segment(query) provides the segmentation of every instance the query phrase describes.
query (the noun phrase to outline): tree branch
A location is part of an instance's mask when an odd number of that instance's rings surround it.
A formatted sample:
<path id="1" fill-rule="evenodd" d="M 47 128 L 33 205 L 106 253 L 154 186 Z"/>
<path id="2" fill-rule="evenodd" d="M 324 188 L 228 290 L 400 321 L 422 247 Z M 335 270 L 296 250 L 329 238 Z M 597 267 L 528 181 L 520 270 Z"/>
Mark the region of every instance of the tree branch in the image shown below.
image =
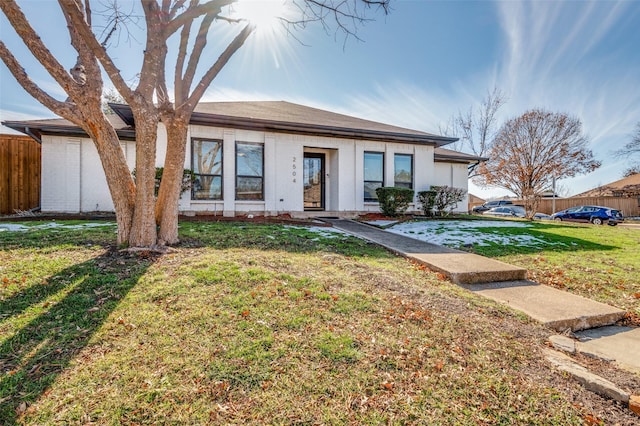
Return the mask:
<path id="1" fill-rule="evenodd" d="M 219 73 L 237 50 L 239 50 L 247 39 L 255 29 L 254 25 L 248 23 L 227 47 L 217 60 L 202 78 L 186 102 L 192 110 L 199 101 L 213 80 Z"/>
<path id="2" fill-rule="evenodd" d="M 86 92 L 91 92 L 96 99 L 100 99 L 102 92 L 102 79 L 100 78 L 101 72 L 100 68 L 96 59 L 89 48 L 75 28 L 67 14 L 63 14 L 67 23 L 67 28 L 71 39 L 71 43 L 79 55 L 79 62 L 73 67 L 84 67 L 84 73 L 95 77 L 83 82 L 77 80 L 76 75 L 72 73 L 77 84 L 69 95 L 76 103 Z M 85 13 L 91 13 L 88 0 L 84 9 Z M 85 15 L 86 22 L 89 26 L 92 19 L 90 15 Z M 76 0 L 78 8 L 82 8 L 81 0 Z"/>
<path id="3" fill-rule="evenodd" d="M 182 79 L 184 64 L 186 59 L 189 39 L 192 21 L 188 21 L 182 28 L 176 61 L 174 80 L 174 90 L 176 99 L 182 99 L 189 95 L 184 95 L 184 91 Z M 192 0 L 193 7 L 197 4 L 197 0 Z"/>
<path id="4" fill-rule="evenodd" d="M 59 115 L 73 122 L 81 121 L 81 117 L 69 103 L 58 101 L 43 90 L 32 81 L 26 72 L 6 46 L 4 42 L 0 41 L 0 57 L 20 85 L 33 97 L 49 109 Z"/>
<path id="5" fill-rule="evenodd" d="M 202 21 L 191 53 L 186 71 L 182 79 L 183 95 L 180 99 L 176 99 L 176 102 L 182 103 L 188 96 L 202 53 L 207 44 L 207 35 L 214 20 L 217 15 L 211 14 L 207 14 Z"/>
<path id="6" fill-rule="evenodd" d="M 112 82 L 127 103 L 132 103 L 134 97 L 134 93 L 122 77 L 118 68 L 117 68 L 108 54 L 105 47 L 97 39 L 85 20 L 81 9 L 77 8 L 77 3 L 73 0 L 59 0 L 62 9 L 69 18 L 75 29 L 82 37 L 84 41 L 99 61 Z"/>
<path id="7" fill-rule="evenodd" d="M 38 60 L 51 76 L 63 89 L 67 93 L 76 83 L 73 79 L 46 47 L 21 10 L 14 0 L 0 0 L 0 7 L 16 32 L 33 55 Z"/>
<path id="8" fill-rule="evenodd" d="M 193 7 L 189 7 L 186 11 L 172 19 L 165 28 L 164 38 L 167 39 L 181 27 L 187 23 L 203 15 L 210 14 L 218 15 L 221 11 L 223 7 L 228 6 L 236 2 L 238 0 L 213 0 Z"/>

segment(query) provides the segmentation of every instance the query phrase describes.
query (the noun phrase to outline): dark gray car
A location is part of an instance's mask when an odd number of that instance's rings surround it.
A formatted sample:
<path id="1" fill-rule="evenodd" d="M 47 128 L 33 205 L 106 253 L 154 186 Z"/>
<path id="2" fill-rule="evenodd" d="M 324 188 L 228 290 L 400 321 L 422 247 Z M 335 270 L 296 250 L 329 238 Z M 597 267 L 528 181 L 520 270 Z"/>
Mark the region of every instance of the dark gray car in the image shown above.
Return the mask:
<path id="1" fill-rule="evenodd" d="M 479 206 L 476 206 L 472 208 L 472 213 L 476 213 L 477 214 L 482 213 L 496 207 L 507 205 L 513 205 L 512 201 L 506 200 L 496 200 L 494 201 L 490 201 L 483 204 Z"/>

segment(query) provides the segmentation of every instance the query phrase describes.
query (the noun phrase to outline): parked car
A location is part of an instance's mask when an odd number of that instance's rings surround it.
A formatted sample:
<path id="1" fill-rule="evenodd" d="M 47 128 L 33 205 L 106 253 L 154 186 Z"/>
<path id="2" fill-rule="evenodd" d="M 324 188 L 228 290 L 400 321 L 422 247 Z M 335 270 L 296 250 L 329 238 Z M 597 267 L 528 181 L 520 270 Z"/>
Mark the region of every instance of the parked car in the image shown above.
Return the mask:
<path id="1" fill-rule="evenodd" d="M 500 217 L 514 217 L 525 218 L 525 210 L 521 206 L 517 206 L 513 205 L 514 206 L 507 206 L 495 207 L 481 213 L 484 215 Z"/>
<path id="2" fill-rule="evenodd" d="M 544 213 L 536 212 L 533 219 L 536 220 L 550 220 L 552 219 L 551 215 L 546 214 Z"/>
<path id="3" fill-rule="evenodd" d="M 480 214 L 493 208 L 505 205 L 513 205 L 512 201 L 506 200 L 496 200 L 494 201 L 490 201 L 483 204 L 479 206 L 476 206 L 472 208 L 472 213 Z"/>
<path id="4" fill-rule="evenodd" d="M 605 223 L 612 226 L 616 225 L 624 220 L 622 213 L 619 211 L 608 207 L 596 206 L 577 206 L 556 213 L 551 216 L 553 220 L 560 221 L 568 221 L 592 223 L 598 225 Z"/>

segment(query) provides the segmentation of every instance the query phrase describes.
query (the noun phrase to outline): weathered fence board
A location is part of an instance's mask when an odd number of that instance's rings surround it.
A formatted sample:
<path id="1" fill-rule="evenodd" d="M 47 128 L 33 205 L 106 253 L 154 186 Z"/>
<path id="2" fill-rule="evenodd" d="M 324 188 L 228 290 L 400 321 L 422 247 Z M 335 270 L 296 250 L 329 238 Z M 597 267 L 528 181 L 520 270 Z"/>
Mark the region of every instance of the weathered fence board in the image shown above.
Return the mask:
<path id="1" fill-rule="evenodd" d="M 585 205 L 593 205 L 613 208 L 622 211 L 625 217 L 640 217 L 640 197 L 617 197 L 605 196 L 601 197 L 587 197 L 555 198 L 555 211 L 553 199 L 547 198 L 541 199 L 537 211 L 542 213 L 551 214 L 571 207 Z M 523 200 L 512 200 L 514 204 L 524 204 Z M 469 204 L 469 210 L 477 205 L 480 205 L 480 203 Z"/>
<path id="2" fill-rule="evenodd" d="M 637 197 L 577 197 L 573 198 L 559 198 L 555 199 L 555 211 L 557 212 L 571 207 L 585 205 L 593 205 L 607 207 L 622 211 L 625 216 L 640 216 L 640 199 Z M 545 198 L 540 201 L 538 211 L 544 213 L 549 214 L 553 213 L 553 199 L 549 199 Z M 521 202 L 513 201 L 517 204 L 521 204 Z"/>
<path id="3" fill-rule="evenodd" d="M 17 135 L 0 135 L 0 214 L 10 214 L 22 210 L 28 210 L 39 206 L 40 200 L 41 146 L 30 137 Z"/>

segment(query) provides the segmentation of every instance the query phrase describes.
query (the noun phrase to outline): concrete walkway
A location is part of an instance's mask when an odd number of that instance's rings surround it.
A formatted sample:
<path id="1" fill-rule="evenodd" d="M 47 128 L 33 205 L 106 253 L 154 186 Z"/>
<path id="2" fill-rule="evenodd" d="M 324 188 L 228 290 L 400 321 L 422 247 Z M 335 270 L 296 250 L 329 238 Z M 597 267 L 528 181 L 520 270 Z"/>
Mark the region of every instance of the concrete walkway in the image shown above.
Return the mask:
<path id="1" fill-rule="evenodd" d="M 590 330 L 577 334 L 579 350 L 607 359 L 620 361 L 622 367 L 628 366 L 633 371 L 640 371 L 640 329 L 601 327 L 613 324 L 622 318 L 626 312 L 611 306 L 530 281 L 526 281 L 526 270 L 477 255 L 424 242 L 411 238 L 387 232 L 373 226 L 345 219 L 326 219 L 321 220 L 332 224 L 336 228 L 384 247 L 398 254 L 417 261 L 436 271 L 443 273 L 457 283 L 473 292 L 505 304 L 524 313 L 552 329 L 562 332 L 571 331 Z"/>
<path id="2" fill-rule="evenodd" d="M 412 238 L 390 233 L 376 227 L 347 219 L 323 219 L 323 221 L 330 223 L 336 228 L 372 242 L 384 247 L 393 252 L 416 261 L 429 267 L 430 269 L 444 274 L 457 284 L 468 284 L 492 282 L 522 280 L 526 279 L 526 269 L 517 267 L 498 261 L 462 251 L 420 241 Z"/>

